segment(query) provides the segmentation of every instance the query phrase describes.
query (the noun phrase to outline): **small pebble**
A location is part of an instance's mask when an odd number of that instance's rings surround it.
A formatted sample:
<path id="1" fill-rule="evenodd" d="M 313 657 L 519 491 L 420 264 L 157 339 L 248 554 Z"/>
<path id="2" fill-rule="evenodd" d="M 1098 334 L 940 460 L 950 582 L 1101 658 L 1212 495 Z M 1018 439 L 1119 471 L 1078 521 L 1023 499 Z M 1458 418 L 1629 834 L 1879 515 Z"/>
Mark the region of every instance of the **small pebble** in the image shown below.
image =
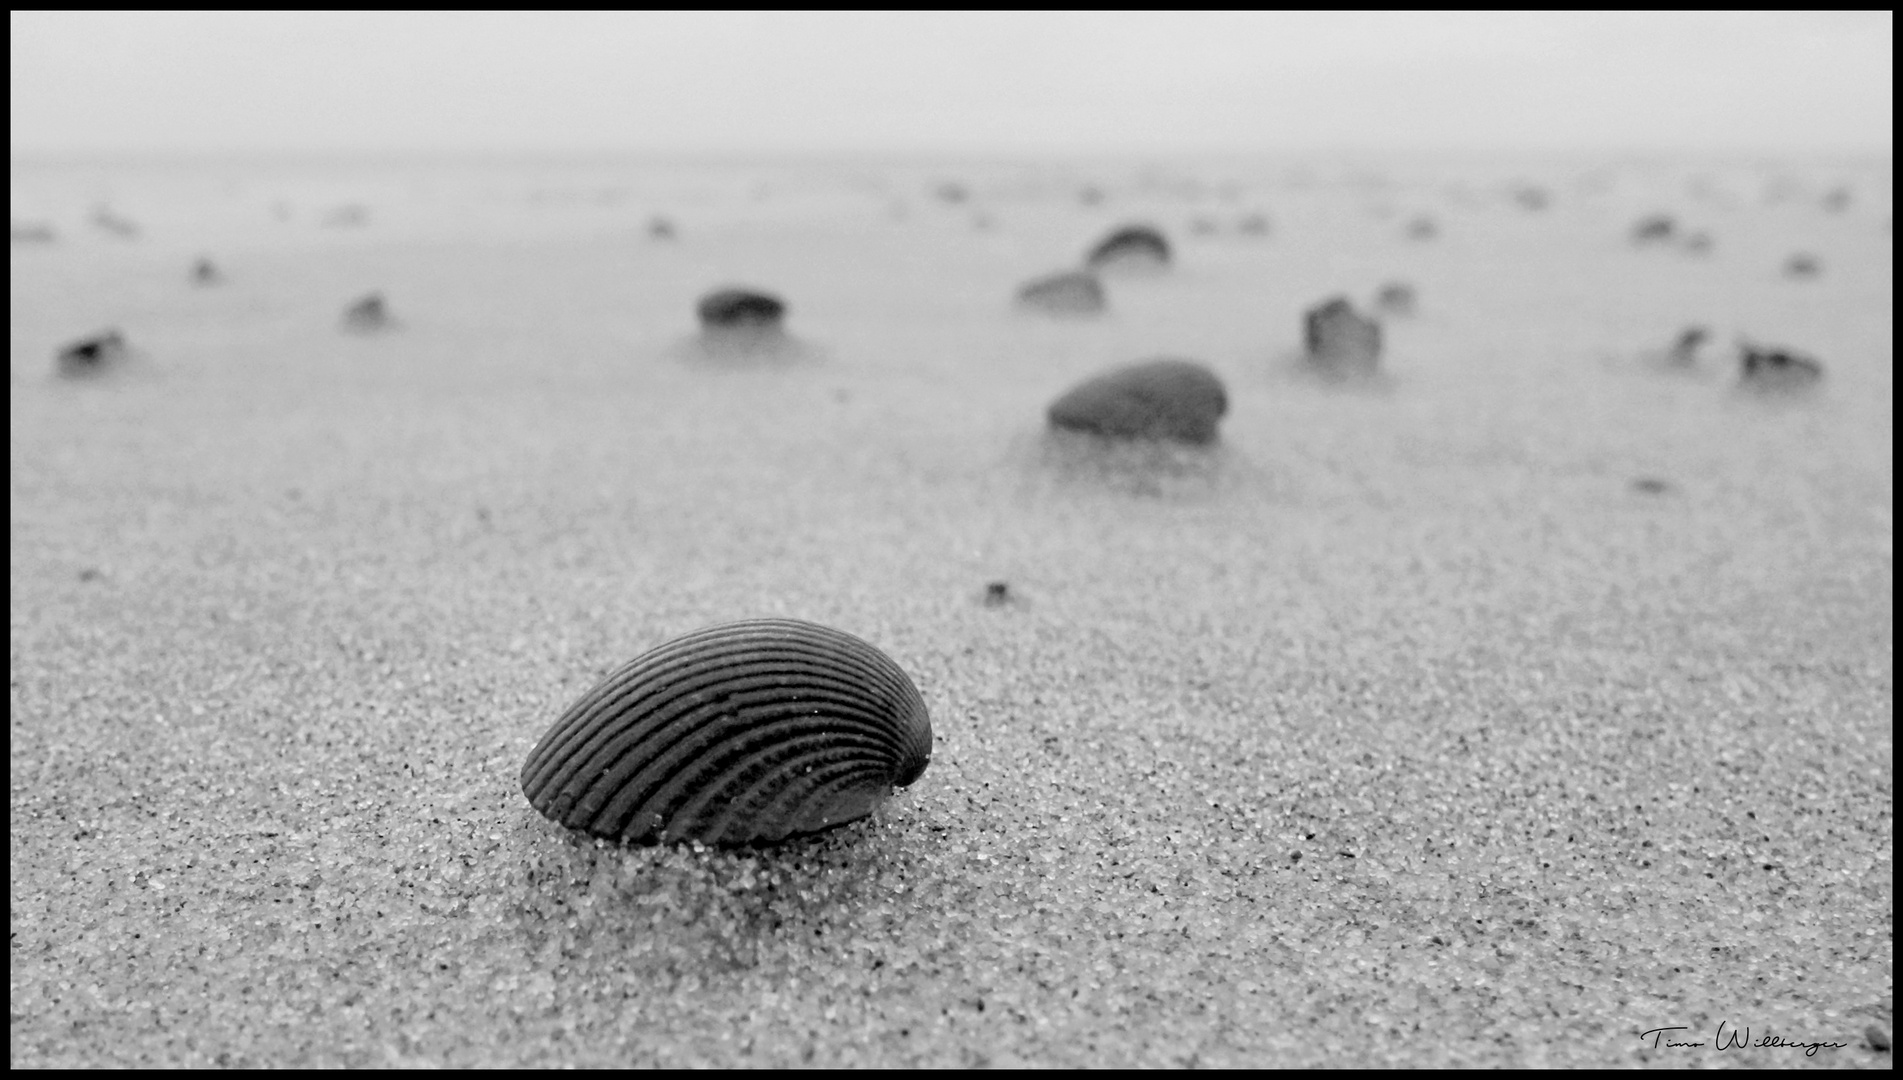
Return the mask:
<path id="1" fill-rule="evenodd" d="M 372 292 L 349 305 L 345 310 L 342 321 L 345 329 L 358 332 L 374 332 L 392 327 L 393 322 L 381 292 Z"/>
<path id="2" fill-rule="evenodd" d="M 1635 223 L 1631 231 L 1631 237 L 1635 243 L 1644 243 L 1668 241 L 1676 234 L 1676 223 L 1671 216 L 1662 213 L 1645 216 Z"/>
<path id="3" fill-rule="evenodd" d="M 1814 255 L 1800 252 L 1793 254 L 1787 258 L 1783 266 L 1783 274 L 1788 277 L 1804 279 L 1815 277 L 1821 272 L 1821 261 Z"/>
<path id="4" fill-rule="evenodd" d="M 1795 389 L 1809 386 L 1822 378 L 1823 365 L 1815 359 L 1790 349 L 1741 343 L 1740 348 L 1742 379 L 1745 384 L 1767 389 Z"/>
<path id="5" fill-rule="evenodd" d="M 1884 1027 L 1873 1022 L 1864 1029 L 1864 1037 L 1874 1051 L 1885 1053 L 1891 1052 L 1892 1044 L 1890 1032 Z"/>
<path id="6" fill-rule="evenodd" d="M 1351 303 L 1345 297 L 1335 297 L 1307 311 L 1304 316 L 1304 341 L 1309 362 L 1332 375 L 1373 374 L 1377 367 L 1381 346 L 1381 332 L 1379 323 L 1354 311 Z"/>
<path id="7" fill-rule="evenodd" d="M 59 374 L 68 377 L 81 377 L 94 375 L 121 364 L 130 352 L 122 335 L 114 329 L 68 344 L 57 352 L 57 366 Z"/>
<path id="8" fill-rule="evenodd" d="M 1008 583 L 1001 581 L 994 581 L 986 584 L 984 599 L 986 606 L 1001 606 L 1011 601 Z"/>

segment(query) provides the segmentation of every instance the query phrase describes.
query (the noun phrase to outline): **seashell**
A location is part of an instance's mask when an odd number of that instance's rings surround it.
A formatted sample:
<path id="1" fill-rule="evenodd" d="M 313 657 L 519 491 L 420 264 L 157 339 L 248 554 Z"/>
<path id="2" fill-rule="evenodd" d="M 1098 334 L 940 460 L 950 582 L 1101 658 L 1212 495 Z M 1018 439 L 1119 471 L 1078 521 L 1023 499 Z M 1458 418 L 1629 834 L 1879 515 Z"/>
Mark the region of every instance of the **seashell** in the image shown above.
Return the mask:
<path id="1" fill-rule="evenodd" d="M 348 306 L 343 314 L 342 321 L 345 329 L 357 332 L 373 332 L 393 327 L 394 321 L 380 292 L 372 292 Z"/>
<path id="2" fill-rule="evenodd" d="M 1147 267 L 1160 268 L 1168 265 L 1171 255 L 1168 242 L 1160 231 L 1148 225 L 1130 225 L 1119 228 L 1108 235 L 1091 250 L 1086 259 L 1087 265 L 1096 270 L 1109 267 Z"/>
<path id="3" fill-rule="evenodd" d="M 785 305 L 778 297 L 759 291 L 742 288 L 724 288 L 709 293 L 701 298 L 696 307 L 699 319 L 705 329 L 770 329 L 779 327 L 785 312 Z"/>
<path id="4" fill-rule="evenodd" d="M 1304 316 L 1305 347 L 1309 361 L 1326 372 L 1337 375 L 1373 374 L 1377 366 L 1381 345 L 1380 323 L 1356 313 L 1347 298 L 1335 297 L 1307 311 Z"/>
<path id="5" fill-rule="evenodd" d="M 1770 390 L 1804 388 L 1820 380 L 1823 374 L 1823 365 L 1813 358 L 1785 348 L 1755 345 L 1745 341 L 1740 346 L 1743 385 Z"/>
<path id="6" fill-rule="evenodd" d="M 67 377 L 84 377 L 100 373 L 123 362 L 130 352 L 122 335 L 115 328 L 69 344 L 60 349 L 56 355 L 57 368 L 60 375 Z"/>
<path id="7" fill-rule="evenodd" d="M 1085 271 L 1065 271 L 1036 279 L 1021 287 L 1017 295 L 1019 305 L 1053 314 L 1077 315 L 1098 313 L 1105 309 L 1105 293 L 1102 285 L 1095 275 Z"/>
<path id="8" fill-rule="evenodd" d="M 929 762 L 933 738 L 927 708 L 911 680 L 889 657 L 858 637 L 809 622 L 772 618 L 717 625 L 677 638 L 623 665 L 569 707 L 542 738 L 521 771 L 522 790 L 539 812 L 566 827 L 627 842 L 696 841 L 711 844 L 767 843 L 844 824 L 869 814 L 894 789 L 917 781 Z"/>
<path id="9" fill-rule="evenodd" d="M 1227 397 L 1220 379 L 1204 365 L 1183 359 L 1158 358 L 1117 368 L 1079 384 L 1056 400 L 1047 410 L 1050 425 L 1118 439 L 1157 439 L 1200 444 L 1214 442 L 1217 436 L 1217 424 L 1227 407 Z"/>

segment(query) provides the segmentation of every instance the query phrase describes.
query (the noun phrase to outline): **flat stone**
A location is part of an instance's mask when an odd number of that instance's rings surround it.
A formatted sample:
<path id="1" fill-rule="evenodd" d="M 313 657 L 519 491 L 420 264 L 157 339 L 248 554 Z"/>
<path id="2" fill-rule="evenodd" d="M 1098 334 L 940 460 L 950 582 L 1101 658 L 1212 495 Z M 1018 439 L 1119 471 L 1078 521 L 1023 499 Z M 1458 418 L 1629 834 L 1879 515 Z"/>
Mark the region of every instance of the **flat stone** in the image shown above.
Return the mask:
<path id="1" fill-rule="evenodd" d="M 1095 275 L 1084 271 L 1064 271 L 1036 279 L 1021 287 L 1017 295 L 1018 303 L 1022 306 L 1054 314 L 1076 315 L 1100 313 L 1106 306 L 1105 292 L 1101 283 Z"/>
<path id="2" fill-rule="evenodd" d="M 704 328 L 712 329 L 765 329 L 778 327 L 782 322 L 786 308 L 784 302 L 771 294 L 751 289 L 734 287 L 716 290 L 703 296 L 697 304 L 698 317 Z"/>

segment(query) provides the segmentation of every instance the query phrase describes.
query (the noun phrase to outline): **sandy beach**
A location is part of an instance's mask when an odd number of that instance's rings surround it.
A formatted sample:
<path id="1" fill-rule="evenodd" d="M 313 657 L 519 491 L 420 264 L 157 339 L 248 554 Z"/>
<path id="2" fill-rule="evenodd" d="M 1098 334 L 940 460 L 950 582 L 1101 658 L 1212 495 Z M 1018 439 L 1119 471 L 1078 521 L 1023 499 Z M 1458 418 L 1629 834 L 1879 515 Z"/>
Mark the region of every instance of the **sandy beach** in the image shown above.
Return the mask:
<path id="1" fill-rule="evenodd" d="M 1890 162 L 1321 161 L 13 165 L 13 216 L 54 236 L 12 244 L 10 374 L 11 1065 L 25 1067 L 461 1066 L 1888 1067 L 1893 1004 L 1893 267 Z M 762 615 L 802 618 L 858 634 L 908 671 L 929 706 L 937 743 L 927 773 L 870 820 L 772 848 L 615 847 L 569 834 L 530 807 L 518 782 L 528 752 L 566 706 L 624 660 L 701 626 Z M 1228 388 L 1220 441 L 1208 450 L 1111 454 L 1046 431 L 1045 406 L 1095 372 L 1155 355 L 1199 360 Z M 1014 308 L 1012 294 L 1129 221 L 1156 224 L 1175 248 L 1168 271 L 1105 277 L 1106 313 L 1058 319 Z M 1418 312 L 1384 319 L 1380 378 L 1331 384 L 1302 368 L 1302 311 L 1337 293 L 1364 307 L 1392 279 L 1415 286 Z M 722 363 L 697 336 L 696 297 L 731 283 L 784 296 L 791 344 L 777 363 Z M 1756 394 L 1738 386 L 1737 337 L 1800 349 L 1826 368 L 1809 392 Z M 112 326 L 133 349 L 120 371 L 57 378 L 59 347 Z M 1632 223 L 1656 211 L 1712 236 L 1709 251 L 1633 243 Z M 397 325 L 347 334 L 342 310 L 379 289 Z M 1714 332 L 1689 368 L 1659 358 L 1687 324 Z M 1780 271 L 1800 251 L 1822 268 L 1804 279 Z M 224 280 L 193 284 L 201 255 Z"/>

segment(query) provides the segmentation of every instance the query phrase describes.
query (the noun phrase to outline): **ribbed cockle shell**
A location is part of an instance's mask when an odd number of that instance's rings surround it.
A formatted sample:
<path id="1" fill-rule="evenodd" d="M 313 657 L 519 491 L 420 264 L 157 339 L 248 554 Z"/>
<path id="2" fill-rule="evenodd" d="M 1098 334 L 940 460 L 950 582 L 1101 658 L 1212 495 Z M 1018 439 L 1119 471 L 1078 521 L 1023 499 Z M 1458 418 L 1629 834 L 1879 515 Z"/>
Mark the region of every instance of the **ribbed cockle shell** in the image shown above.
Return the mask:
<path id="1" fill-rule="evenodd" d="M 868 815 L 889 793 L 918 779 L 930 759 L 932 735 L 927 709 L 915 685 L 889 657 L 858 637 L 812 623 L 787 619 L 757 619 L 710 627 L 668 642 L 622 666 L 573 704 L 545 734 L 522 770 L 522 790 L 540 813 L 567 827 L 627 842 L 696 841 L 712 844 L 764 843 L 826 829 Z"/>

